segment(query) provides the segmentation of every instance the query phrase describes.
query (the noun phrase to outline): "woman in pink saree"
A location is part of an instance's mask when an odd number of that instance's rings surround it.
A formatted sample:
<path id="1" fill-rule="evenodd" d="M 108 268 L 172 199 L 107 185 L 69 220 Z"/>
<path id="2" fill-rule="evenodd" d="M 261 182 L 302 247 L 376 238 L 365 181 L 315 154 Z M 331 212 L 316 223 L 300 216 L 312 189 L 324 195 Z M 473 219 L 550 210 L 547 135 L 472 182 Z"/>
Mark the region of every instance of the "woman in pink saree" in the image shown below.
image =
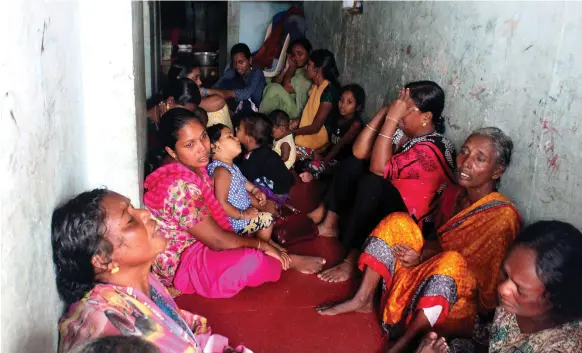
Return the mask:
<path id="1" fill-rule="evenodd" d="M 168 242 L 167 248 L 157 256 L 153 266 L 153 271 L 165 286 L 172 287 L 183 293 L 196 293 L 204 297 L 217 298 L 230 298 L 247 286 L 258 286 L 264 283 L 278 281 L 282 270 L 293 269 L 306 273 L 317 273 L 326 261 L 321 258 L 288 254 L 258 239 L 235 234 L 225 213 L 214 195 L 213 184 L 205 169 L 209 162 L 210 144 L 205 128 L 191 112 L 182 109 L 168 111 L 162 118 L 160 124 L 160 134 L 169 155 L 173 158 L 173 162 L 159 168 L 146 178 L 144 202 L 157 220 Z"/>

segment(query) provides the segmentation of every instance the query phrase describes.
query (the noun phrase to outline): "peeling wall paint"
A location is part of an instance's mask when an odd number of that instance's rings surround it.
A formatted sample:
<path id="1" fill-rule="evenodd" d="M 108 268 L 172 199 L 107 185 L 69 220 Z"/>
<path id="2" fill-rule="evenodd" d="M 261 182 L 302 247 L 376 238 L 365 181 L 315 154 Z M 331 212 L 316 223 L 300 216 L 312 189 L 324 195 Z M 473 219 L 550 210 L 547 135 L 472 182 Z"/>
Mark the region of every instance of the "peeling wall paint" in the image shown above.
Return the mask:
<path id="1" fill-rule="evenodd" d="M 582 3 L 563 1 L 548 2 L 365 2 L 364 15 L 346 15 L 338 2 L 304 2 L 310 39 L 316 48 L 326 47 L 335 53 L 344 83 L 361 83 L 369 97 L 366 111 L 369 117 L 382 105 L 394 97 L 399 87 L 409 81 L 428 79 L 438 82 L 447 94 L 446 109 L 448 134 L 459 146 L 472 130 L 486 126 L 498 126 L 514 139 L 515 147 L 512 164 L 503 178 L 501 191 L 515 201 L 525 221 L 556 218 L 569 221 L 582 228 L 580 185 L 582 181 L 582 132 L 579 128 L 582 108 L 582 65 L 580 49 Z"/>
<path id="2" fill-rule="evenodd" d="M 50 220 L 55 206 L 73 195 L 86 189 L 106 185 L 133 198 L 136 204 L 140 203 L 140 180 L 145 144 L 145 103 L 143 57 L 142 3 L 120 2 L 102 4 L 98 2 L 48 2 L 40 0 L 32 0 L 24 2 L 3 2 L 0 6 L 0 45 L 3 49 L 0 64 L 0 265 L 0 333 L 3 353 L 42 352 L 55 352 L 57 344 L 57 322 L 62 309 L 56 290 L 50 239 Z"/>

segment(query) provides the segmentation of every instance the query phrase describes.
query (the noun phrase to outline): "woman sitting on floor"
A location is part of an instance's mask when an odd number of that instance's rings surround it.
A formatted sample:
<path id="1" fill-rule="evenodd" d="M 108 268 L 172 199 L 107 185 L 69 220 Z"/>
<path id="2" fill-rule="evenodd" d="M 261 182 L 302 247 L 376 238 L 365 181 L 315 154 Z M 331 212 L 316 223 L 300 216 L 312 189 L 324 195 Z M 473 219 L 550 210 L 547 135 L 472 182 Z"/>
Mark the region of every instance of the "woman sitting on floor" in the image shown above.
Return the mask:
<path id="1" fill-rule="evenodd" d="M 323 223 L 319 226 L 319 235 L 324 236 L 338 236 L 347 253 L 345 261 L 323 272 L 319 276 L 323 281 L 334 282 L 344 281 L 354 276 L 359 252 L 367 236 L 384 217 L 393 212 L 408 212 L 419 225 L 432 216 L 435 198 L 443 187 L 454 182 L 454 146 L 442 134 L 444 130 L 444 121 L 441 115 L 446 100 L 442 88 L 430 80 L 408 83 L 390 107 L 381 109 L 359 134 L 353 147 L 353 156 L 345 159 L 335 168 L 333 178 L 322 205 L 309 215 L 316 223 L 325 216 Z M 340 215 L 344 224 L 338 234 Z M 372 155 L 368 173 L 367 160 Z"/>
<path id="2" fill-rule="evenodd" d="M 582 285 L 579 278 L 579 271 L 582 267 L 582 233 L 570 224 L 557 221 L 540 221 L 529 226 L 518 236 L 503 263 L 501 281 L 497 290 L 502 305 L 497 309 L 490 333 L 488 345 L 490 353 L 513 353 L 521 352 L 544 353 L 559 353 L 582 352 L 582 304 L 579 300 L 582 296 Z M 438 339 L 437 333 L 431 333 L 422 343 L 417 353 L 478 352 L 480 347 L 473 342 L 461 346 L 456 338 L 448 346 L 444 338 Z"/>
<path id="3" fill-rule="evenodd" d="M 192 54 L 188 53 L 189 54 L 179 54 L 172 66 L 168 71 L 169 85 L 171 85 L 172 80 L 180 78 L 187 78 L 195 82 L 199 89 L 201 96 L 203 96 L 199 105 L 203 109 L 208 113 L 208 122 L 207 126 L 211 126 L 220 123 L 225 125 L 232 129 L 233 128 L 228 107 L 224 98 L 219 95 L 209 95 L 207 89 L 202 87 L 202 82 L 200 78 L 201 72 L 200 64 Z"/>
<path id="4" fill-rule="evenodd" d="M 207 121 L 208 119 L 206 112 L 198 111 L 201 98 L 195 83 L 187 78 L 177 78 L 171 82 L 163 92 L 156 94 L 147 100 L 148 123 L 147 126 L 147 150 L 145 172 L 147 176 L 162 164 L 167 156 L 163 145 L 159 136 L 159 122 L 162 116 L 170 109 L 186 109 L 193 112 L 197 111 L 197 115 Z"/>
<path id="5" fill-rule="evenodd" d="M 340 92 L 340 98 L 338 104 L 338 116 L 333 118 L 330 124 L 330 141 L 322 154 L 318 153 L 313 153 L 309 158 L 305 157 L 297 163 L 296 169 L 303 182 L 310 182 L 314 178 L 318 179 L 321 174 L 325 172 L 329 173 L 332 168 L 340 161 L 352 156 L 352 148 L 355 140 L 362 128 L 362 121 L 361 114 L 364 108 L 365 102 L 365 92 L 363 88 L 356 84 L 350 84 L 343 87 Z"/>
<path id="6" fill-rule="evenodd" d="M 336 116 L 335 112 L 339 98 L 339 94 L 340 86 L 337 80 L 339 75 L 334 56 L 330 51 L 323 49 L 319 49 L 312 52 L 310 56 L 306 71 L 307 78 L 311 80 L 313 84 L 309 92 L 309 98 L 303 111 L 298 128 L 292 124 L 292 132 L 295 136 L 298 159 L 304 156 L 310 156 L 312 152 L 324 147 L 328 142 L 328 132 L 326 128 L 330 123 L 331 118 Z"/>
<path id="7" fill-rule="evenodd" d="M 485 315 L 493 311 L 497 305 L 497 285 L 499 281 L 500 267 L 506 252 L 519 230 L 520 224 L 519 214 L 510 201 L 497 191 L 497 184 L 510 162 L 513 145 L 511 139 L 498 128 L 485 128 L 474 131 L 466 140 L 457 156 L 457 184 L 447 187 L 440 199 L 437 220 L 439 227 L 434 240 L 424 240 L 423 235 L 415 220 L 407 213 L 394 213 L 383 219 L 367 239 L 359 263 L 360 269 L 365 270 L 361 285 L 353 298 L 341 304 L 317 308 L 321 315 L 333 315 L 356 311 L 371 312 L 374 294 L 379 283 L 383 279 L 383 315 L 382 323 L 390 338 L 401 336 L 392 347 L 390 352 L 403 352 L 418 335 L 425 333 L 433 327 L 440 332 L 455 336 L 470 336 L 473 332 L 476 317 L 478 313 Z"/>
<path id="8" fill-rule="evenodd" d="M 91 340 L 113 335 L 138 336 L 153 344 L 163 353 L 194 353 L 227 351 L 225 345 L 217 342 L 224 342 L 224 338 L 212 337 L 205 318 L 179 309 L 164 287 L 150 272 L 151 264 L 156 256 L 165 250 L 167 242 L 150 212 L 144 209 L 135 209 L 127 198 L 114 192 L 103 189 L 97 189 L 80 194 L 55 210 L 52 219 L 52 244 L 57 286 L 60 295 L 68 307 L 59 324 L 59 353 L 69 353 Z"/>
<path id="9" fill-rule="evenodd" d="M 299 38 L 291 43 L 285 69 L 278 75 L 274 78 L 272 83 L 268 84 L 264 89 L 262 101 L 258 111 L 265 114 L 269 114 L 275 110 L 281 110 L 287 113 L 292 120 L 299 118 L 307 101 L 312 82 L 306 75 L 305 68 L 308 63 L 310 54 L 312 47 L 308 39 L 304 38 Z"/>
<path id="10" fill-rule="evenodd" d="M 166 150 L 174 161 L 159 168 L 147 177 L 144 184 L 145 188 L 144 203 L 161 224 L 161 231 L 169 241 L 166 250 L 157 256 L 153 266 L 153 271 L 167 287 L 173 287 L 183 293 L 196 293 L 204 297 L 217 298 L 231 298 L 246 286 L 255 286 L 279 280 L 282 268 L 291 268 L 306 273 L 313 273 L 321 269 L 325 259 L 289 254 L 290 262 L 277 248 L 259 239 L 239 236 L 235 233 L 224 210 L 214 195 L 212 182 L 206 171 L 210 156 L 210 141 L 204 126 L 191 112 L 171 110 L 161 118 L 160 131 Z"/>
<path id="11" fill-rule="evenodd" d="M 232 47 L 230 54 L 232 62 L 231 67 L 227 69 L 219 80 L 212 88 L 203 90 L 203 98 L 207 95 L 218 95 L 224 98 L 232 106 L 229 108 L 235 112 L 232 118 L 232 124 L 237 127 L 241 117 L 252 112 L 256 112 L 262 100 L 262 96 L 265 85 L 265 78 L 262 70 L 252 64 L 251 52 L 248 46 L 243 43 L 238 43 Z"/>

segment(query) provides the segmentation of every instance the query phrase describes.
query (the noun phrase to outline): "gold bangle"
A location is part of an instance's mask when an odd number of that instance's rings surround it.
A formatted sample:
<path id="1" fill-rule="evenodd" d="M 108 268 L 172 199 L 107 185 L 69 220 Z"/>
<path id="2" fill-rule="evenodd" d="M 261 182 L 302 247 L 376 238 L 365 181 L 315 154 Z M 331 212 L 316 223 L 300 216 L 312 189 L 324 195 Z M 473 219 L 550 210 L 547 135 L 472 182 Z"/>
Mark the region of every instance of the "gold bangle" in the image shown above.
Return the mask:
<path id="1" fill-rule="evenodd" d="M 379 133 L 379 136 L 384 137 L 384 138 L 392 140 L 393 138 L 392 136 L 384 135 L 386 134 Z"/>
<path id="2" fill-rule="evenodd" d="M 254 185 L 250 192 L 252 195 L 255 189 L 256 191 L 257 187 L 255 186 Z"/>
<path id="3" fill-rule="evenodd" d="M 366 126 L 367 127 L 373 131 L 376 132 L 377 132 L 379 131 L 373 128 L 368 124 L 365 124 Z"/>
<path id="4" fill-rule="evenodd" d="M 343 260 L 343 261 L 353 266 L 354 266 L 354 264 L 348 260 L 346 259 Z"/>
<path id="5" fill-rule="evenodd" d="M 391 117 L 387 117 L 387 119 L 391 120 L 397 123 L 397 125 L 399 121 Z"/>

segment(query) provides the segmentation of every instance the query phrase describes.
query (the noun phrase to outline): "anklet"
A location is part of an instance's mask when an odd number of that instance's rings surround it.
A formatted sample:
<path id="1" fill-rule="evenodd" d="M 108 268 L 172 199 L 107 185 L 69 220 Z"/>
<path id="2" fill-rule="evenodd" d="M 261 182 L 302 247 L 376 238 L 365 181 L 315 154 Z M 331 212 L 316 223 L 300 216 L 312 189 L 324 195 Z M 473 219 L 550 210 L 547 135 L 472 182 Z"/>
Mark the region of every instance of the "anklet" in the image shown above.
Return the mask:
<path id="1" fill-rule="evenodd" d="M 354 264 L 348 260 L 346 259 L 342 260 L 345 262 L 346 262 L 351 265 L 354 266 Z"/>

